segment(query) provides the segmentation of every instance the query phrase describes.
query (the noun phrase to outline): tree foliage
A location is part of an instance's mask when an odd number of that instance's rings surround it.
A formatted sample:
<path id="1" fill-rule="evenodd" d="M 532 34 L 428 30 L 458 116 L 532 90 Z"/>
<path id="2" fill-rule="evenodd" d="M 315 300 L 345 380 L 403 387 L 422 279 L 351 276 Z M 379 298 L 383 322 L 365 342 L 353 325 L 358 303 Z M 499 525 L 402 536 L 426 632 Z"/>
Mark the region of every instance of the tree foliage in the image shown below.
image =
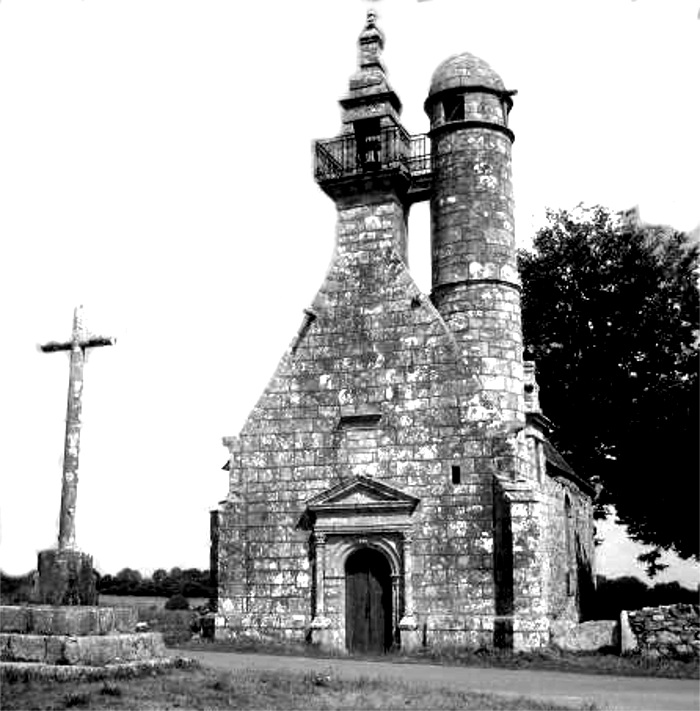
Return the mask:
<path id="1" fill-rule="evenodd" d="M 189 569 L 183 570 L 178 567 L 173 567 L 169 572 L 163 569 L 156 569 L 151 577 L 143 577 L 138 571 L 127 568 L 121 570 L 115 576 L 105 575 L 99 579 L 97 586 L 100 593 L 114 595 L 157 596 L 170 598 L 175 595 L 180 595 L 186 597 L 211 597 L 212 591 L 209 570 Z"/>
<path id="2" fill-rule="evenodd" d="M 552 440 L 584 478 L 599 477 L 604 487 L 602 503 L 612 503 L 633 539 L 673 551 L 684 557 L 698 557 L 699 470 L 698 453 L 698 248 L 685 234 L 668 228 L 627 225 L 607 209 L 599 207 L 548 213 L 548 224 L 535 235 L 533 252 L 520 252 L 519 259 L 523 285 L 523 316 L 526 356 L 536 361 L 543 411 L 558 426 Z"/>
<path id="3" fill-rule="evenodd" d="M 595 596 L 595 619 L 610 619 L 619 620 L 621 610 L 638 610 L 644 607 L 655 607 L 683 603 L 698 604 L 697 592 L 681 585 L 677 582 L 659 583 L 651 587 L 636 577 L 627 576 L 611 579 L 598 575 Z"/>

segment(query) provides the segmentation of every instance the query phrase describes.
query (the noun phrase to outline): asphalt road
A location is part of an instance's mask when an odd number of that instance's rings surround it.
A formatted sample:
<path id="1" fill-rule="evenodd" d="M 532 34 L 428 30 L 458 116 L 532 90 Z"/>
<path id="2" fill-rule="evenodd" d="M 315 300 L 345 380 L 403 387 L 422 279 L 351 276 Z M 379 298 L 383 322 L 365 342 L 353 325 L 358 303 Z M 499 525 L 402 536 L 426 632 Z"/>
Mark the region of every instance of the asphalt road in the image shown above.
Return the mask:
<path id="1" fill-rule="evenodd" d="M 555 700 L 576 706 L 584 702 L 594 702 L 600 709 L 675 711 L 700 709 L 700 686 L 698 681 L 637 677 L 627 677 L 487 668 L 452 667 L 437 665 L 363 661 L 352 659 L 331 659 L 185 650 L 172 650 L 178 655 L 197 659 L 209 667 L 227 670 L 252 669 L 269 670 L 312 671 L 348 679 L 361 677 L 395 679 L 417 684 L 438 686 L 461 690 L 524 696 Z"/>

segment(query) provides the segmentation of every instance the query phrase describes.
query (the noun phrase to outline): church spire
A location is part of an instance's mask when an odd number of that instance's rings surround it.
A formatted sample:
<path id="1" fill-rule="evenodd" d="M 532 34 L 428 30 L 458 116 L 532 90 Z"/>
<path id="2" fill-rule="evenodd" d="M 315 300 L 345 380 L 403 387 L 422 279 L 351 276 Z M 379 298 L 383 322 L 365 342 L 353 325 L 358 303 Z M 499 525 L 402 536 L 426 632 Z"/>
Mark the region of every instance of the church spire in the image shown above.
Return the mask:
<path id="1" fill-rule="evenodd" d="M 401 102 L 387 80 L 386 69 L 381 57 L 385 42 L 384 34 L 377 25 L 377 13 L 371 9 L 367 13 L 367 19 L 358 39 L 358 64 L 356 72 L 350 77 L 348 94 L 340 102 L 343 112 L 344 132 L 351 132 L 356 121 L 368 118 L 382 119 L 382 125 L 389 123 L 394 125 L 398 124 L 401 110 Z"/>
<path id="2" fill-rule="evenodd" d="M 375 10 L 371 9 L 367 11 L 367 19 L 366 24 L 358 39 L 358 46 L 359 50 L 358 59 L 358 63 L 360 70 L 365 70 L 377 68 L 383 73 L 385 69 L 380 57 L 382 51 L 384 47 L 384 34 L 376 25 L 377 16 Z"/>

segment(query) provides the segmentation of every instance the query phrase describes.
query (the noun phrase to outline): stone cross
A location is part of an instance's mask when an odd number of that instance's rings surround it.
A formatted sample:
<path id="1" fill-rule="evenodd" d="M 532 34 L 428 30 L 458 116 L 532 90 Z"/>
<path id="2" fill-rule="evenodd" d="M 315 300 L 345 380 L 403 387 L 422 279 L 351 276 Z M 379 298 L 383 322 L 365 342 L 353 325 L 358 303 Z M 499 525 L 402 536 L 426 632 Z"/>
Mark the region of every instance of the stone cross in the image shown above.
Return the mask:
<path id="1" fill-rule="evenodd" d="M 51 342 L 40 346 L 41 352 L 70 351 L 70 363 L 64 453 L 61 503 L 59 527 L 58 551 L 75 550 L 75 512 L 77 493 L 81 418 L 84 362 L 86 349 L 96 347 L 113 345 L 117 339 L 97 336 L 88 336 L 83 326 L 82 306 L 75 307 L 71 340 L 63 343 Z"/>

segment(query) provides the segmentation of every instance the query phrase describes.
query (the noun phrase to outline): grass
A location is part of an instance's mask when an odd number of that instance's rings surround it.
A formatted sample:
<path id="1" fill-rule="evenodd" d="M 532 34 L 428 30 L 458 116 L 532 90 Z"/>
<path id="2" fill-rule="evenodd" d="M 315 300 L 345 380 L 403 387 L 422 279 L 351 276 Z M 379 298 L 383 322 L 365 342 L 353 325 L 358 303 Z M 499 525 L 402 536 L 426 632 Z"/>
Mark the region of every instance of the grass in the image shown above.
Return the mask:
<path id="1" fill-rule="evenodd" d="M 437 650 L 426 647 L 411 655 L 394 652 L 379 656 L 342 655 L 342 657 L 399 663 L 423 663 L 453 666 L 486 667 L 531 670 L 543 670 L 576 673 L 695 679 L 700 678 L 700 666 L 697 659 L 687 660 L 659 658 L 651 659 L 636 655 L 620 655 L 613 652 L 607 653 L 597 652 L 583 653 L 562 652 L 555 649 L 516 653 L 502 650 L 486 649 L 471 650 L 458 648 Z M 227 642 L 221 641 L 211 642 L 193 641 L 182 645 L 182 649 L 228 652 L 239 652 L 302 656 L 325 658 L 336 656 L 321 652 L 314 646 L 302 644 L 292 645 L 279 645 L 254 641 Z"/>
<path id="2" fill-rule="evenodd" d="M 403 682 L 362 678 L 350 681 L 335 678 L 329 674 L 255 671 L 247 670 L 224 673 L 196 667 L 152 673 L 145 677 L 116 681 L 61 682 L 42 680 L 4 680 L 1 691 L 1 705 L 4 710 L 20 709 L 55 710 L 72 708 L 89 709 L 141 709 L 145 711 L 177 708 L 198 709 L 257 709 L 314 711 L 318 709 L 452 709 L 536 710 L 582 708 L 592 710 L 598 708 L 593 705 L 575 707 L 528 698 L 458 691 L 442 688 L 417 685 Z"/>

